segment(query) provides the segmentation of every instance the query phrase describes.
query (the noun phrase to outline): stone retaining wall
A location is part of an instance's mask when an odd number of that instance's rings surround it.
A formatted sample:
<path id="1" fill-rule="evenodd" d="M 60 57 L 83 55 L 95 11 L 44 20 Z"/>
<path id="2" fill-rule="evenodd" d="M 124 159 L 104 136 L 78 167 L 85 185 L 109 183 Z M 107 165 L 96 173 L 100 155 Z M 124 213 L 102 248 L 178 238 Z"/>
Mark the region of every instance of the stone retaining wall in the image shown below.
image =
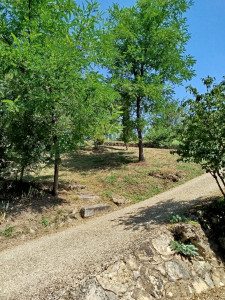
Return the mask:
<path id="1" fill-rule="evenodd" d="M 225 271 L 224 266 L 220 258 L 217 258 L 200 226 L 187 225 L 187 234 L 193 239 L 201 255 L 196 257 L 188 258 L 175 253 L 170 247 L 170 243 L 174 238 L 168 227 L 159 225 L 152 228 L 149 235 L 137 248 L 121 259 L 110 265 L 100 272 L 87 277 L 80 285 L 61 293 L 60 300 L 66 299 L 85 300 L 119 300 L 117 299 L 130 300 L 177 299 L 188 299 L 194 295 L 215 287 L 217 288 L 225 285 Z"/>
<path id="2" fill-rule="evenodd" d="M 143 143 L 143 147 L 146 148 L 151 148 L 168 149 L 175 149 L 178 147 L 168 146 L 169 147 L 163 146 L 157 146 L 157 147 L 152 144 L 148 143 Z M 104 145 L 107 146 L 117 146 L 126 147 L 125 143 L 123 142 L 105 142 Z M 128 142 L 127 147 L 138 147 L 138 143 L 129 143 Z"/>

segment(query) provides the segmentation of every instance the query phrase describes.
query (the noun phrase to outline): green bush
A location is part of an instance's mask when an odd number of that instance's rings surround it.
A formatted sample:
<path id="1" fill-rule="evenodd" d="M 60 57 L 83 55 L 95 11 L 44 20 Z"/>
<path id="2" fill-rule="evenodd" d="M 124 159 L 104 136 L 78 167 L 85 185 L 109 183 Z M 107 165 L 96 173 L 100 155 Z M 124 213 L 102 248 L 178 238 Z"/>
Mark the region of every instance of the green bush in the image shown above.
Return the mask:
<path id="1" fill-rule="evenodd" d="M 10 227 L 6 227 L 4 231 L 1 233 L 6 237 L 11 237 L 12 235 L 12 231 L 13 233 L 14 227 L 12 226 L 8 226 Z"/>
<path id="2" fill-rule="evenodd" d="M 175 223 L 186 222 L 187 220 L 185 216 L 181 215 L 177 215 L 179 214 L 175 215 L 172 215 L 170 219 L 170 223 L 174 223 L 173 224 Z"/>
<path id="3" fill-rule="evenodd" d="M 41 224 L 42 222 L 42 225 L 46 227 L 49 226 L 50 223 L 48 218 L 44 216 L 42 219 Z"/>
<path id="4" fill-rule="evenodd" d="M 100 136 L 96 139 L 98 145 L 103 145 L 105 141 L 104 137 Z"/>
<path id="5" fill-rule="evenodd" d="M 190 244 L 185 244 L 181 242 L 177 241 L 171 241 L 170 244 L 173 249 L 178 253 L 182 254 L 186 256 L 199 256 L 198 250 L 193 244 L 189 243 Z"/>

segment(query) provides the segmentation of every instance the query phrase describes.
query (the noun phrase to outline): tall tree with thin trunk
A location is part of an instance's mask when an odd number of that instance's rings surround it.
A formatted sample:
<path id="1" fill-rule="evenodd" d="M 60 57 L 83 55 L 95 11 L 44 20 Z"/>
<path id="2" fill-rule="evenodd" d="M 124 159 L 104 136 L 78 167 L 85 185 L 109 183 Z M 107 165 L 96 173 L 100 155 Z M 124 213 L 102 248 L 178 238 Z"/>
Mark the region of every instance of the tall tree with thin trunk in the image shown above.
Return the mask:
<path id="1" fill-rule="evenodd" d="M 13 0 L 3 0 L 0 9 L 0 17 L 2 34 L 0 38 L 0 49 L 1 101 L 3 109 L 8 117 L 8 128 L 12 127 L 12 120 L 15 115 L 20 125 L 26 113 L 30 114 L 31 120 L 40 119 L 40 123 L 28 124 L 27 128 L 34 132 L 42 132 L 40 139 L 35 142 L 40 144 L 39 150 L 34 158 L 28 161 L 28 165 L 39 161 L 39 157 L 45 158 L 47 150 L 54 162 L 54 175 L 53 194 L 57 196 L 58 190 L 59 168 L 62 153 L 73 150 L 88 137 L 92 137 L 97 131 L 101 133 L 110 122 L 112 117 L 117 117 L 116 109 L 113 105 L 115 94 L 113 88 L 105 83 L 102 77 L 95 70 L 93 66 L 99 59 L 99 53 L 97 53 L 97 47 L 99 43 L 99 28 L 100 20 L 96 2 L 88 2 L 82 6 L 78 6 L 75 1 L 68 0 L 50 1 L 42 0 L 38 1 L 24 0 L 19 1 Z M 11 139 L 11 143 L 16 154 L 19 146 Z M 24 139 L 28 133 L 25 126 Z M 47 124 L 47 129 L 42 127 L 41 124 Z M 6 129 L 6 134 L 10 141 L 10 137 Z M 24 151 L 20 155 L 25 156 Z M 7 89 L 10 85 L 11 89 Z"/>
<path id="2" fill-rule="evenodd" d="M 183 15 L 191 5 L 193 1 L 185 0 L 138 0 L 135 6 L 128 8 L 120 8 L 115 4 L 110 11 L 109 26 L 106 35 L 111 42 L 112 52 L 112 57 L 110 65 L 108 66 L 111 74 L 111 79 L 117 82 L 117 90 L 120 85 L 121 95 L 121 100 L 123 103 L 123 91 L 125 86 L 132 101 L 131 106 L 131 117 L 135 116 L 136 120 L 136 127 L 139 144 L 139 161 L 144 161 L 143 144 L 143 131 L 145 123 L 144 120 L 145 113 L 149 111 L 154 103 L 161 100 L 167 90 L 172 88 L 168 84 L 180 84 L 185 80 L 190 79 L 194 74 L 192 67 L 194 63 L 194 59 L 190 56 L 185 54 L 185 46 L 190 37 L 187 30 L 186 20 Z"/>

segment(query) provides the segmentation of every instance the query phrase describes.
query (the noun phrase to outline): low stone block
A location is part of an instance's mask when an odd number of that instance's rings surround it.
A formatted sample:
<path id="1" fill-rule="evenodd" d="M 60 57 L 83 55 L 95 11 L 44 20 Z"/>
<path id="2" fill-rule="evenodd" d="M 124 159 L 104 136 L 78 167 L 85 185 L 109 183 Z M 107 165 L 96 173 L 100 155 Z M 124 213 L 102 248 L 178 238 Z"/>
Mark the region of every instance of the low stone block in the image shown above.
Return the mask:
<path id="1" fill-rule="evenodd" d="M 111 208 L 111 206 L 107 204 L 98 204 L 94 205 L 81 208 L 80 213 L 82 218 L 86 218 L 94 216 L 102 212 L 107 211 Z"/>
<path id="2" fill-rule="evenodd" d="M 98 196 L 93 195 L 95 196 L 91 195 L 93 196 L 90 195 L 80 195 L 79 198 L 79 200 L 84 201 L 88 201 L 86 202 L 90 201 L 91 203 L 91 201 L 100 200 L 100 197 Z"/>
<path id="3" fill-rule="evenodd" d="M 131 200 L 120 197 L 117 197 L 113 196 L 112 198 L 112 202 L 118 206 L 124 205 L 130 203 L 130 201 Z"/>
<path id="4" fill-rule="evenodd" d="M 74 190 L 78 191 L 86 189 L 86 185 L 80 185 L 74 184 L 76 185 L 70 185 L 70 187 L 68 187 L 72 190 Z"/>

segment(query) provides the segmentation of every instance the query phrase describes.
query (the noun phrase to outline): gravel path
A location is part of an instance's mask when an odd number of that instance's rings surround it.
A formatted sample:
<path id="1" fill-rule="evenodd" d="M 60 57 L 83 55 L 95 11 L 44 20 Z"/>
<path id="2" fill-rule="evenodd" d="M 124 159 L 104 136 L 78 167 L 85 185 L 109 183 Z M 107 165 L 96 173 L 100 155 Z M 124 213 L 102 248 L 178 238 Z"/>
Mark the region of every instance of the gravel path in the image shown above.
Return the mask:
<path id="1" fill-rule="evenodd" d="M 83 224 L 56 234 L 43 237 L 0 253 L 0 299 L 43 299 L 40 294 L 44 295 L 44 290 L 52 289 L 69 284 L 74 284 L 79 281 L 83 274 L 96 271 L 100 268 L 102 263 L 113 259 L 122 253 L 133 244 L 153 224 L 159 224 L 164 221 L 168 220 L 169 216 L 209 196 L 218 191 L 216 184 L 210 175 L 205 174 L 184 184 L 142 202 L 136 204 L 94 219 L 91 219 Z"/>

